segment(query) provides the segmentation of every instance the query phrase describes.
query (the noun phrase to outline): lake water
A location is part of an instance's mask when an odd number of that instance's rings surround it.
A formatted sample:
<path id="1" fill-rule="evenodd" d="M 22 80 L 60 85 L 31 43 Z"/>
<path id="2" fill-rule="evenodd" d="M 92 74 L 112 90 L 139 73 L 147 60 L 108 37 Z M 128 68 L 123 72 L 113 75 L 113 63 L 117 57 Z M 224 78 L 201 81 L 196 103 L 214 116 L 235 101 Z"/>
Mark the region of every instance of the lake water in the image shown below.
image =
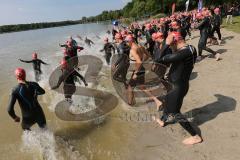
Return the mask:
<path id="1" fill-rule="evenodd" d="M 83 122 L 69 122 L 63 121 L 56 117 L 54 110 L 56 103 L 62 100 L 63 96 L 53 91 L 49 90 L 48 80 L 51 73 L 58 65 L 63 55 L 61 49 L 57 44 L 64 43 L 71 34 L 75 40 L 76 39 L 79 45 L 86 49 L 78 54 L 95 55 L 103 60 L 103 53 L 98 52 L 103 46 L 103 38 L 107 36 L 111 39 L 111 35 L 107 35 L 106 31 L 112 27 L 104 24 L 85 24 L 83 25 L 78 25 L 45 29 L 4 34 L 0 34 L 0 93 L 1 97 L 0 114 L 0 159 L 5 160 L 12 160 L 16 159 L 27 160 L 38 159 L 61 160 L 77 160 L 81 159 L 96 160 L 108 160 L 128 159 L 129 155 L 134 154 L 134 146 L 136 146 L 136 130 L 140 128 L 137 124 L 122 120 L 119 116 L 129 108 L 120 100 L 118 106 L 111 114 L 111 116 L 106 117 L 103 123 L 95 122 L 81 123 Z M 11 90 L 16 84 L 16 80 L 14 76 L 14 71 L 16 67 L 22 67 L 27 70 L 27 80 L 34 80 L 32 69 L 32 65 L 21 63 L 18 59 L 30 60 L 33 51 L 38 53 L 39 58 L 50 64 L 49 66 L 42 66 L 43 76 L 40 85 L 44 87 L 47 93 L 38 98 L 45 112 L 49 129 L 45 132 L 39 131 L 37 126 L 34 126 L 32 132 L 22 132 L 20 125 L 16 123 L 8 116 L 7 111 L 8 100 Z M 109 67 L 105 66 L 105 60 L 103 69 L 100 74 L 103 75 L 100 81 L 98 88 L 116 94 L 111 84 Z M 95 42 L 95 45 L 91 48 L 85 45 L 84 42 L 75 37 L 80 34 L 83 39 L 87 36 Z M 90 99 L 81 99 L 80 104 L 85 105 L 90 103 Z M 15 108 L 17 115 L 21 115 L 17 102 Z"/>

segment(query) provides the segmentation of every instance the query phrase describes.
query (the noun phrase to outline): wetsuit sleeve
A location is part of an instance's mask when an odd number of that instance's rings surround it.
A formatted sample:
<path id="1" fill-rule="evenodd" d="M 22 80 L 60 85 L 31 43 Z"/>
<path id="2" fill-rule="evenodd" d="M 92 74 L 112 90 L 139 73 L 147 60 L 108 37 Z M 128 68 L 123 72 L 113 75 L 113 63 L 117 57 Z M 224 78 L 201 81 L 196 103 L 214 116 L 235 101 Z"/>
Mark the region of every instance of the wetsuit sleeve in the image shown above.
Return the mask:
<path id="1" fill-rule="evenodd" d="M 32 63 L 33 61 L 32 60 L 28 61 L 26 60 L 22 60 L 20 59 L 21 62 L 28 63 Z"/>
<path id="2" fill-rule="evenodd" d="M 171 63 L 183 60 L 185 58 L 190 55 L 189 54 L 188 52 L 181 52 L 180 50 L 180 52 L 173 54 L 169 54 L 161 58 L 160 61 L 161 62 Z"/>
<path id="3" fill-rule="evenodd" d="M 169 54 L 170 46 L 171 45 L 164 45 L 161 51 L 162 53 L 160 59 L 157 60 L 158 63 L 161 59 L 163 57 Z"/>
<path id="4" fill-rule="evenodd" d="M 13 91 L 10 96 L 10 99 L 8 107 L 7 111 L 8 109 L 8 114 L 14 119 L 17 117 L 14 110 L 14 106 L 17 98 L 16 97 L 15 93 Z"/>
<path id="5" fill-rule="evenodd" d="M 40 61 L 41 63 L 45 65 L 50 65 L 45 62 L 41 60 Z"/>
<path id="6" fill-rule="evenodd" d="M 85 80 L 83 76 L 76 71 L 75 70 L 74 75 L 78 77 L 85 83 Z"/>
<path id="7" fill-rule="evenodd" d="M 85 48 L 78 46 L 77 45 L 77 49 L 82 50 Z"/>
<path id="8" fill-rule="evenodd" d="M 65 44 L 61 45 L 60 43 L 60 47 L 67 47 L 67 45 Z"/>
<path id="9" fill-rule="evenodd" d="M 206 21 L 206 19 L 205 19 L 194 28 L 198 29 L 205 25 Z"/>
<path id="10" fill-rule="evenodd" d="M 45 94 L 45 90 L 41 87 L 40 87 L 38 83 L 33 83 L 34 86 L 36 90 L 37 95 L 41 95 Z"/>

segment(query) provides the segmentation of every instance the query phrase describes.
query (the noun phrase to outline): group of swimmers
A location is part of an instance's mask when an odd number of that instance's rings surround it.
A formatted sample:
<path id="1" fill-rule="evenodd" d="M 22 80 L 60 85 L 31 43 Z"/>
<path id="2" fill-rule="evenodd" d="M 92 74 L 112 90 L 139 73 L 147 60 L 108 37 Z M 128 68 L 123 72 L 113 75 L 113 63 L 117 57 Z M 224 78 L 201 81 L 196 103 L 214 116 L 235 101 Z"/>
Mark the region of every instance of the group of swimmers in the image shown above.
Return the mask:
<path id="1" fill-rule="evenodd" d="M 212 12 L 204 7 L 201 12 L 194 11 L 175 14 L 168 17 L 153 20 L 142 25 L 134 23 L 127 27 L 121 27 L 115 26 L 112 31 L 113 39 L 112 43 L 108 38 L 104 38 L 104 46 L 101 52 L 105 52 L 106 63 L 111 66 L 113 73 L 111 78 L 123 84 L 127 92 L 127 103 L 132 107 L 136 102 L 134 96 L 134 88 L 139 87 L 150 99 L 156 103 L 157 111 L 163 111 L 163 117 L 154 117 L 154 120 L 162 127 L 177 121 L 191 136 L 183 141 L 184 144 L 191 145 L 203 142 L 203 139 L 191 125 L 189 121 L 180 112 L 184 98 L 188 92 L 189 88 L 189 79 L 195 64 L 197 60 L 202 60 L 202 51 L 205 50 L 213 54 L 217 61 L 220 60 L 220 54 L 206 46 L 209 38 L 211 44 L 213 41 L 221 43 L 221 34 L 220 30 L 221 20 L 219 7 Z M 14 103 L 18 100 L 22 113 L 22 128 L 25 130 L 30 130 L 31 126 L 36 123 L 42 128 L 45 128 L 46 124 L 45 116 L 37 99 L 38 95 L 44 94 L 46 92 L 36 83 L 40 80 L 39 75 L 42 74 L 40 65 L 46 63 L 37 58 L 37 54 L 35 52 L 31 61 L 20 61 L 33 64 L 36 80 L 36 82 L 30 82 L 26 81 L 26 73 L 24 69 L 20 68 L 16 69 L 15 74 L 18 81 L 18 85 L 13 90 L 10 97 L 10 103 L 8 109 L 8 114 L 17 122 L 21 121 L 14 111 Z M 75 40 L 70 37 L 65 44 L 59 44 L 63 49 L 64 56 L 62 60 L 60 69 L 62 73 L 57 83 L 51 89 L 56 89 L 63 83 L 64 94 L 67 101 L 72 104 L 72 96 L 76 90 L 75 81 L 79 78 L 83 81 L 84 85 L 88 87 L 88 84 L 83 76 L 79 73 L 78 62 L 78 53 L 85 48 L 79 46 Z M 172 89 L 163 97 L 154 96 L 145 86 L 145 69 L 144 62 L 153 62 L 154 65 L 152 70 L 155 71 L 155 67 L 160 64 L 169 68 L 168 72 L 164 74 L 166 76 L 159 75 L 159 78 L 163 79 L 172 84 Z M 188 35 L 191 39 L 191 28 L 200 29 L 200 37 L 198 45 L 198 55 L 195 47 L 187 44 L 185 40 Z M 134 70 L 130 79 L 127 78 L 131 61 L 134 65 Z M 111 57 L 117 50 L 117 60 L 111 63 Z M 86 38 L 86 43 L 90 45 L 95 43 Z M 218 40 L 214 36 L 214 32 L 218 32 Z"/>

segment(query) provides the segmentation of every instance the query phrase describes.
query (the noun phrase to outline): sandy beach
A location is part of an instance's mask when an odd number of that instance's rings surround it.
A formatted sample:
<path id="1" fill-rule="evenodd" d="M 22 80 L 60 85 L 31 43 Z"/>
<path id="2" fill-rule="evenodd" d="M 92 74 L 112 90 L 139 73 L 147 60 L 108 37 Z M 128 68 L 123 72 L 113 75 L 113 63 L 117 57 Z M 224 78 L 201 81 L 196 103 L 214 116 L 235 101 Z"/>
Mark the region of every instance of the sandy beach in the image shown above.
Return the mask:
<path id="1" fill-rule="evenodd" d="M 193 119 L 192 120 L 195 127 L 200 129 L 204 142 L 194 146 L 185 146 L 180 142 L 189 135 L 177 124 L 162 128 L 153 123 L 149 124 L 149 125 L 138 123 L 139 129 L 135 138 L 137 144 L 130 152 L 135 153 L 127 159 L 142 160 L 180 160 L 233 160 L 240 159 L 239 151 L 240 151 L 239 135 L 240 119 L 239 113 L 240 87 L 240 58 L 239 49 L 240 35 L 229 31 L 223 30 L 223 44 L 220 46 L 211 46 L 211 48 L 222 53 L 223 60 L 217 62 L 212 58 L 206 58 L 202 61 L 196 64 L 192 75 L 192 79 L 190 83 L 190 89 L 184 101 L 182 109 L 182 113 L 189 113 L 193 115 Z M 195 38 L 187 42 L 196 46 L 199 38 Z M 198 30 L 194 34 L 194 36 L 200 35 L 199 34 Z M 141 129 L 143 124 L 145 130 Z M 207 55 L 208 53 L 204 52 L 203 54 Z"/>

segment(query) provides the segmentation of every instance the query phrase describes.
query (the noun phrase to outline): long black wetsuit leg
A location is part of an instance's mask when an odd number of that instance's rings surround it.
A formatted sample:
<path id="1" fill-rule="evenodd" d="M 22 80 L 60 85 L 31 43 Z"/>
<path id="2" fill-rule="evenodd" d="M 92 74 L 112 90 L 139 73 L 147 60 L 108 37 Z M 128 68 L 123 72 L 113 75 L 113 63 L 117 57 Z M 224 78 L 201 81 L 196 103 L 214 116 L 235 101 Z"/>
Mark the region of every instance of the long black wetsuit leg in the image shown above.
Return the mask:
<path id="1" fill-rule="evenodd" d="M 183 100 L 188 91 L 189 87 L 189 85 L 187 84 L 174 84 L 173 87 L 173 89 L 166 95 L 165 100 L 165 105 L 163 117 L 161 119 L 166 122 L 168 118 L 170 115 L 174 116 L 174 121 L 177 121 L 187 132 L 193 136 L 197 135 L 196 131 L 194 129 L 191 125 L 189 121 L 181 114 L 180 110 L 182 106 Z"/>
<path id="2" fill-rule="evenodd" d="M 112 56 L 112 53 L 106 53 L 105 56 L 106 61 L 109 66 L 110 64 L 110 60 Z"/>
<path id="3" fill-rule="evenodd" d="M 41 80 L 41 76 L 42 72 L 39 70 L 34 70 L 35 80 L 37 82 L 39 82 Z"/>
<path id="4" fill-rule="evenodd" d="M 202 51 L 204 50 L 208 52 L 214 54 L 212 55 L 216 55 L 216 52 L 206 46 L 207 39 L 203 41 L 200 39 L 199 41 L 198 48 L 199 56 L 202 56 Z"/>
<path id="5" fill-rule="evenodd" d="M 213 36 L 215 31 L 216 31 L 218 35 L 218 39 L 221 40 L 222 36 L 221 34 L 220 27 L 218 26 L 214 26 L 212 30 L 212 34 Z"/>
<path id="6" fill-rule="evenodd" d="M 121 61 L 116 68 L 116 69 L 113 75 L 113 79 L 120 82 L 126 83 L 126 77 L 128 70 L 128 69 L 130 65 L 130 64 L 126 58 L 128 57 L 125 58 L 121 60 Z"/>

